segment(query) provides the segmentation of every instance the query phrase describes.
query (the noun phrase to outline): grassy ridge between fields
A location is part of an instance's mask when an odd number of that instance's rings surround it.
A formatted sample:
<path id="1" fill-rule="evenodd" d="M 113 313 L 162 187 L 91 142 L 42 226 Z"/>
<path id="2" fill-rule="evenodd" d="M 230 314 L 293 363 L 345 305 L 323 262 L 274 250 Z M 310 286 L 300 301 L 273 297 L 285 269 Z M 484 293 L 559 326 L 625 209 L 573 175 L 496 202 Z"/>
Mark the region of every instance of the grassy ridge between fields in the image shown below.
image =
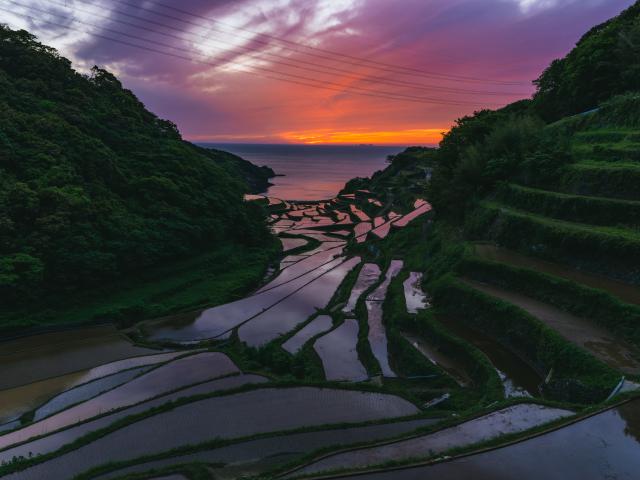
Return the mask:
<path id="1" fill-rule="evenodd" d="M 624 303 L 615 297 L 603 291 L 592 288 L 567 280 L 536 271 L 472 257 L 465 257 L 458 267 L 458 273 L 475 279 L 521 293 L 541 301 L 554 305 L 562 310 L 591 319 L 608 330 L 613 332 L 638 347 L 640 346 L 640 307 Z"/>
<path id="2" fill-rule="evenodd" d="M 620 377 L 618 373 L 608 367 L 583 350 L 567 341 L 556 332 L 519 308 L 478 291 L 464 284 L 451 275 L 447 275 L 431 285 L 434 302 L 439 309 L 462 320 L 468 326 L 489 334 L 544 374 L 553 369 L 554 374 L 549 384 L 544 386 L 545 396 L 552 399 L 586 404 L 601 401 L 606 397 L 616 384 Z"/>
<path id="3" fill-rule="evenodd" d="M 640 283 L 640 272 L 637 267 L 640 263 L 640 235 L 636 231 L 607 227 L 599 227 L 556 220 L 518 210 L 493 202 L 482 202 L 474 215 L 470 217 L 466 224 L 466 233 L 470 239 L 489 239 L 505 247 L 563 263 L 569 262 L 577 266 L 587 266 L 589 269 L 623 279 L 631 283 Z"/>

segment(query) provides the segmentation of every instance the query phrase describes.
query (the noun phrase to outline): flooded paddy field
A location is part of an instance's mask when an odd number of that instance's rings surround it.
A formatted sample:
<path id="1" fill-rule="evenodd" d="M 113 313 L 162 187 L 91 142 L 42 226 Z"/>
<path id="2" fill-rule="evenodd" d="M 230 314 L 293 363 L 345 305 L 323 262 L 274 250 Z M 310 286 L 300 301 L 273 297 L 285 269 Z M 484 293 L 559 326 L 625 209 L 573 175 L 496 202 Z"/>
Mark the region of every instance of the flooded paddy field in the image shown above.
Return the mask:
<path id="1" fill-rule="evenodd" d="M 129 358 L 112 362 L 89 369 L 55 377 L 0 391 L 0 429 L 7 430 L 1 426 L 19 417 L 24 413 L 28 412 L 40 406 L 55 396 L 78 386 L 101 379 L 125 370 L 147 365 L 150 366 L 167 361 L 185 354 L 184 352 L 166 352 Z"/>
<path id="2" fill-rule="evenodd" d="M 403 283 L 403 287 L 407 312 L 411 314 L 416 314 L 420 310 L 426 309 L 429 305 L 427 297 L 422 290 L 421 285 L 423 275 L 419 272 L 410 272 L 409 276 Z"/>
<path id="3" fill-rule="evenodd" d="M 360 271 L 352 290 L 346 305 L 342 310 L 345 313 L 351 313 L 355 310 L 357 302 L 364 292 L 377 283 L 381 274 L 381 270 L 377 264 L 365 263 Z"/>
<path id="4" fill-rule="evenodd" d="M 397 442 L 353 450 L 328 456 L 295 471 L 291 476 L 295 476 L 346 468 L 353 469 L 382 464 L 386 462 L 431 457 L 456 447 L 466 446 L 488 440 L 504 434 L 520 432 L 574 414 L 570 411 L 531 404 L 518 404 L 436 432 Z"/>
<path id="5" fill-rule="evenodd" d="M 315 341 L 314 348 L 321 359 L 326 379 L 329 380 L 342 380 L 356 382 L 366 380 L 368 376 L 367 372 L 358 357 L 357 349 L 359 325 L 356 319 L 347 319 L 340 326 Z"/>
<path id="6" fill-rule="evenodd" d="M 266 378 L 258 375 L 242 374 L 209 381 L 160 396 L 142 403 L 97 418 L 56 432 L 51 432 L 40 438 L 15 446 L 0 450 L 0 463 L 9 461 L 14 457 L 44 454 L 52 452 L 67 444 L 72 442 L 91 432 L 102 429 L 128 416 L 139 414 L 147 410 L 181 398 L 224 391 L 234 389 L 245 385 L 263 383 L 267 382 Z"/>
<path id="7" fill-rule="evenodd" d="M 198 443 L 213 438 L 236 438 L 264 432 L 293 429 L 305 426 L 338 424 L 347 422 L 356 423 L 412 415 L 419 411 L 414 405 L 398 397 L 375 393 L 304 387 L 289 388 L 265 388 L 237 394 L 201 400 L 186 404 L 123 427 L 71 452 L 5 478 L 36 479 L 47 475 L 51 478 L 70 478 L 92 467 L 109 462 L 136 458 L 155 452 L 166 451 L 181 445 Z"/>
<path id="8" fill-rule="evenodd" d="M 12 402 L 20 408 L 0 410 L 6 422 L 27 411 L 33 411 L 33 422 L 0 435 L 0 462 L 23 456 L 51 453 L 93 432 L 120 422 L 107 433 L 88 439 L 74 449 L 6 477 L 13 479 L 70 478 L 104 463 L 135 460 L 142 462 L 99 477 L 106 478 L 184 463 L 228 464 L 223 467 L 212 466 L 210 472 L 218 478 L 236 478 L 245 474 L 261 475 L 268 469 L 298 460 L 318 449 L 368 442 L 369 446 L 335 453 L 302 467 L 293 476 L 343 468 L 366 468 L 381 463 L 442 455 L 452 448 L 467 447 L 510 433 L 519 433 L 574 414 L 572 408 L 550 407 L 514 401 L 511 397 L 536 396 L 543 377 L 512 352 L 481 332 L 473 331 L 455 319 L 438 318 L 447 330 L 484 352 L 502 379 L 508 403 L 492 404 L 496 410 L 474 418 L 476 387 L 467 368 L 445 354 L 427 338 L 411 335 L 411 322 L 420 322 L 422 309 L 429 308 L 429 299 L 421 287 L 422 274 L 407 256 L 408 271 L 399 252 L 390 248 L 385 237 L 410 236 L 425 229 L 400 229 L 429 212 L 430 204 L 417 200 L 412 211 L 389 204 L 385 209 L 372 193 L 358 192 L 329 202 L 271 202 L 269 226 L 282 242 L 284 252 L 273 261 L 262 285 L 241 299 L 198 312 L 143 323 L 137 333 L 151 343 L 163 340 L 182 343 L 182 352 L 158 351 L 137 347 L 112 329 L 106 338 L 118 339 L 115 357 L 92 366 L 34 382 L 60 382 L 43 396 L 32 390 Z M 390 366 L 409 358 L 436 373 L 419 353 L 456 381 L 436 375 L 397 378 Z M 392 323 L 384 304 L 392 280 L 400 275 L 399 308 L 407 323 Z M 413 346 L 389 351 L 385 329 L 394 327 Z M 418 436 L 412 431 L 446 419 L 449 426 L 462 411 L 468 421 Z M 216 448 L 212 446 L 188 447 L 216 439 L 238 441 Z M 353 382 L 342 389 L 319 383 L 323 380 Z M 428 403 L 435 398 L 452 399 L 436 406 Z M 383 376 L 368 377 L 379 366 Z M 427 410 L 440 419 L 423 419 Z M 264 372 L 265 376 L 242 373 L 246 371 Z M 406 399 L 394 395 L 401 387 Z M 383 277 L 380 266 L 390 263 Z M 367 425 L 362 423 L 380 421 L 390 423 Z M 151 461 L 140 457 L 159 455 Z M 178 456 L 175 448 L 186 448 Z"/>
<path id="9" fill-rule="evenodd" d="M 455 380 L 461 387 L 465 387 L 471 385 L 473 381 L 466 371 L 464 365 L 456 359 L 445 354 L 434 344 L 430 343 L 427 339 L 407 333 L 402 333 L 403 337 L 417 350 L 430 361 L 441 368 Z"/>
<path id="10" fill-rule="evenodd" d="M 636 400 L 553 431 L 509 446 L 432 465 L 351 477 L 347 476 L 340 477 L 373 480 L 421 480 L 425 479 L 454 480 L 469 478 L 480 480 L 504 480 L 516 478 L 520 480 L 606 479 L 635 479 L 640 468 L 640 401 Z"/>
<path id="11" fill-rule="evenodd" d="M 118 360 L 143 355 L 159 353 L 155 350 L 136 346 L 111 325 L 49 333 L 0 342 L 0 390 L 7 389 L 49 378 L 77 372 Z"/>
<path id="12" fill-rule="evenodd" d="M 286 463 L 318 449 L 330 446 L 346 446 L 362 442 L 379 441 L 399 435 L 409 433 L 416 429 L 437 423 L 438 419 L 419 419 L 374 425 L 324 430 L 258 439 L 219 448 L 138 465 L 97 477 L 101 480 L 112 479 L 124 474 L 146 471 L 152 469 L 183 463 L 200 462 L 212 464 L 219 463 L 241 464 L 252 463 L 267 459 L 274 459 L 272 466 L 279 463 Z"/>
<path id="13" fill-rule="evenodd" d="M 0 448 L 5 448 L 10 445 L 28 440 L 30 438 L 48 433 L 82 421 L 117 408 L 128 406 L 181 387 L 226 375 L 239 372 L 236 366 L 225 355 L 215 352 L 206 352 L 182 358 L 164 365 L 111 390 L 14 432 L 0 436 Z"/>
<path id="14" fill-rule="evenodd" d="M 305 321 L 318 309 L 324 308 L 328 303 L 348 273 L 360 263 L 360 257 L 354 257 L 341 263 L 271 308 L 247 322 L 238 329 L 238 337 L 252 347 L 263 345 L 290 331 Z"/>
<path id="15" fill-rule="evenodd" d="M 130 369 L 92 381 L 68 390 L 54 397 L 36 410 L 34 416 L 34 421 L 40 420 L 79 402 L 84 401 L 123 384 L 144 373 L 149 370 L 152 366 L 144 366 Z"/>
<path id="16" fill-rule="evenodd" d="M 299 351 L 304 345 L 308 341 L 313 337 L 321 333 L 323 333 L 331 329 L 332 325 L 332 320 L 330 316 L 326 315 L 320 315 L 310 322 L 282 345 L 284 349 L 293 354 Z"/>
<path id="17" fill-rule="evenodd" d="M 531 315 L 555 330 L 568 340 L 591 352 L 594 356 L 613 368 L 629 374 L 636 375 L 640 374 L 640 355 L 622 339 L 618 338 L 598 325 L 593 321 L 570 314 L 550 305 L 531 298 L 521 294 L 490 285 L 470 280 L 464 281 L 472 287 L 513 304 L 521 308 Z"/>
<path id="18" fill-rule="evenodd" d="M 491 337 L 478 331 L 465 326 L 461 321 L 452 317 L 439 315 L 436 319 L 452 333 L 474 346 L 484 353 L 498 372 L 503 381 L 506 396 L 522 396 L 524 392 L 532 396 L 539 396 L 539 386 L 544 380 L 541 375 L 519 357 Z"/>

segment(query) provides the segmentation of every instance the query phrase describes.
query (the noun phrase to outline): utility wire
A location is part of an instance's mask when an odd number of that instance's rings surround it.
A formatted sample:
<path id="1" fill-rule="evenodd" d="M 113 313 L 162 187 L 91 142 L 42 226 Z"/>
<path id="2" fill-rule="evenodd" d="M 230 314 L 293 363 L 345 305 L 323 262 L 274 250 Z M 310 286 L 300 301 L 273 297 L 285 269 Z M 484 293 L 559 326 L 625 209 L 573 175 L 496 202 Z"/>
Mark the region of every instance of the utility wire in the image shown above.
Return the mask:
<path id="1" fill-rule="evenodd" d="M 271 75 L 277 75 L 277 77 L 262 75 L 264 77 L 279 80 L 287 79 L 291 83 L 296 83 L 312 87 L 348 93 L 366 94 L 370 96 L 376 96 L 393 100 L 411 101 L 428 104 L 451 105 L 461 106 L 466 105 L 478 105 L 478 103 L 461 102 L 402 94 L 359 87 L 342 85 L 336 82 L 324 81 L 304 76 L 281 72 L 267 68 L 253 65 L 254 66 L 238 65 L 246 68 L 263 71 Z M 39 20 L 65 29 L 78 31 L 108 40 L 113 41 L 137 48 L 141 48 L 153 52 L 214 67 L 219 67 L 216 63 L 165 51 L 117 39 L 109 36 L 96 33 L 92 31 L 77 29 L 67 25 L 47 20 L 41 19 Z M 136 40 L 149 43 L 156 47 L 168 48 L 193 54 L 191 50 L 147 39 L 142 37 L 97 26 L 76 20 L 75 21 Z M 34 7 L 27 7 L 12 0 L 8 1 L 15 5 L 50 14 Z M 21 15 L 6 9 L 1 9 L 9 13 L 32 19 L 30 15 Z M 250 70 L 249 74 L 259 75 Z"/>
<path id="2" fill-rule="evenodd" d="M 206 21 L 209 25 L 205 25 L 164 13 L 150 10 L 148 2 L 143 6 L 124 0 L 112 0 L 112 1 L 162 17 L 182 22 L 197 27 L 204 27 L 219 31 L 214 25 L 221 25 L 228 29 L 250 32 L 254 37 L 240 37 L 250 41 L 272 46 L 272 41 L 277 41 L 292 46 L 287 48 L 308 55 L 336 62 L 348 62 L 351 67 L 356 60 L 356 65 L 369 65 L 380 70 L 401 75 L 422 76 L 426 78 L 434 78 L 442 80 L 477 83 L 488 83 L 496 85 L 530 85 L 530 82 L 520 81 L 508 81 L 447 74 L 386 63 L 315 47 L 268 34 L 257 32 L 241 27 L 234 26 L 157 1 L 151 4 L 200 20 Z M 271 41 L 259 40 L 254 36 L 267 38 Z M 77 0 L 85 3 L 94 4 L 89 1 Z M 298 49 L 305 49 L 310 51 L 306 53 Z"/>
<path id="3" fill-rule="evenodd" d="M 452 105 L 451 102 L 441 102 L 434 100 L 430 100 L 418 97 L 415 100 L 410 97 L 396 95 L 390 92 L 368 91 L 358 91 L 363 89 L 354 90 L 355 87 L 347 87 L 337 84 L 339 88 L 333 87 L 326 82 L 318 81 L 304 77 L 307 81 L 293 80 L 286 75 L 279 72 L 271 71 L 274 75 L 267 75 L 249 71 L 246 73 L 259 77 L 315 88 L 334 91 L 342 93 L 399 101 L 424 104 L 431 104 Z M 38 19 L 39 21 L 56 26 L 56 27 L 88 34 L 98 38 L 154 53 L 214 67 L 219 66 L 213 63 L 178 54 L 167 52 L 156 48 L 144 46 L 127 41 L 85 30 L 74 28 L 70 26 L 48 20 Z M 36 20 L 31 15 L 22 14 L 0 7 L 0 10 L 30 20 Z M 260 68 L 251 66 L 245 68 Z M 277 76 L 282 74 L 285 78 Z"/>
<path id="4" fill-rule="evenodd" d="M 298 59 L 292 59 L 288 56 L 269 52 L 258 52 L 248 56 L 253 59 L 265 56 L 286 60 L 286 62 L 278 60 L 267 60 L 272 63 L 315 73 L 327 74 L 327 70 L 345 74 L 348 78 L 358 81 L 369 83 L 376 83 L 393 86 L 411 88 L 417 90 L 430 92 L 437 91 L 465 95 L 508 96 L 527 97 L 529 93 L 519 92 L 503 92 L 476 90 L 428 85 L 368 75 L 362 76 L 354 75 L 354 71 L 322 65 Z M 126 21 L 112 18 L 108 15 L 100 14 L 83 9 L 74 7 L 76 11 L 112 22 L 133 27 L 143 31 L 165 36 L 183 41 L 192 41 L 176 35 Z M 155 25 L 184 34 L 203 39 L 229 48 L 229 44 L 213 39 L 208 36 L 182 30 L 173 26 L 115 10 L 114 13 Z M 227 50 L 227 54 L 231 55 L 240 51 L 249 54 L 255 51 L 249 47 L 243 46 L 233 46 L 233 50 Z M 60 1 L 50 0 L 50 3 L 67 6 Z M 312 66 L 306 68 L 295 63 Z M 21 5 L 26 8 L 36 8 L 25 5 Z M 44 13 L 51 14 L 47 11 L 39 10 Z M 76 19 L 80 23 L 87 23 Z M 97 28 L 104 27 L 92 25 Z M 322 66 L 323 70 L 317 69 Z"/>

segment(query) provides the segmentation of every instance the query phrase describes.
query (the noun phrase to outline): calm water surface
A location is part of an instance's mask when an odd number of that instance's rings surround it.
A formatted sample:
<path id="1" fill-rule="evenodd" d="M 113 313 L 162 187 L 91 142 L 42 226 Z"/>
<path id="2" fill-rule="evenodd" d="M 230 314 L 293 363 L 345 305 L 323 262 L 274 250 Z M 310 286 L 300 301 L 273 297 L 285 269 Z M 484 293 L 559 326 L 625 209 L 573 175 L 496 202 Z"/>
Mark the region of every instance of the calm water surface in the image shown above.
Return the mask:
<path id="1" fill-rule="evenodd" d="M 401 152 L 404 147 L 301 145 L 212 144 L 200 144 L 205 147 L 215 148 L 233 153 L 260 166 L 265 165 L 270 167 L 279 175 L 285 175 L 270 180 L 275 185 L 269 189 L 268 195 L 287 200 L 322 200 L 331 198 L 339 192 L 347 181 L 355 177 L 369 177 L 376 171 L 384 168 L 387 156 Z"/>

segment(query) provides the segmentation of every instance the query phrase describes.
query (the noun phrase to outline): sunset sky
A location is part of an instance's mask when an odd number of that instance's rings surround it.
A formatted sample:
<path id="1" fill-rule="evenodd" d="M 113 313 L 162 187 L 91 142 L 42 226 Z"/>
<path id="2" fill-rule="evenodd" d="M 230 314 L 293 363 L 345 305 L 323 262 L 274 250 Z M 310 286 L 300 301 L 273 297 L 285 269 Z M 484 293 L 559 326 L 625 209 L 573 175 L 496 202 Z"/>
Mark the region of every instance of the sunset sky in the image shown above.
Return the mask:
<path id="1" fill-rule="evenodd" d="M 2 0 L 2 21 L 14 28 L 26 28 L 71 59 L 78 70 L 86 71 L 95 63 L 113 72 L 155 113 L 176 122 L 185 138 L 196 141 L 263 143 L 367 143 L 399 145 L 436 143 L 456 118 L 483 107 L 494 108 L 533 93 L 531 82 L 551 60 L 566 54 L 585 31 L 631 5 L 634 0 L 180 0 L 41 0 Z"/>

